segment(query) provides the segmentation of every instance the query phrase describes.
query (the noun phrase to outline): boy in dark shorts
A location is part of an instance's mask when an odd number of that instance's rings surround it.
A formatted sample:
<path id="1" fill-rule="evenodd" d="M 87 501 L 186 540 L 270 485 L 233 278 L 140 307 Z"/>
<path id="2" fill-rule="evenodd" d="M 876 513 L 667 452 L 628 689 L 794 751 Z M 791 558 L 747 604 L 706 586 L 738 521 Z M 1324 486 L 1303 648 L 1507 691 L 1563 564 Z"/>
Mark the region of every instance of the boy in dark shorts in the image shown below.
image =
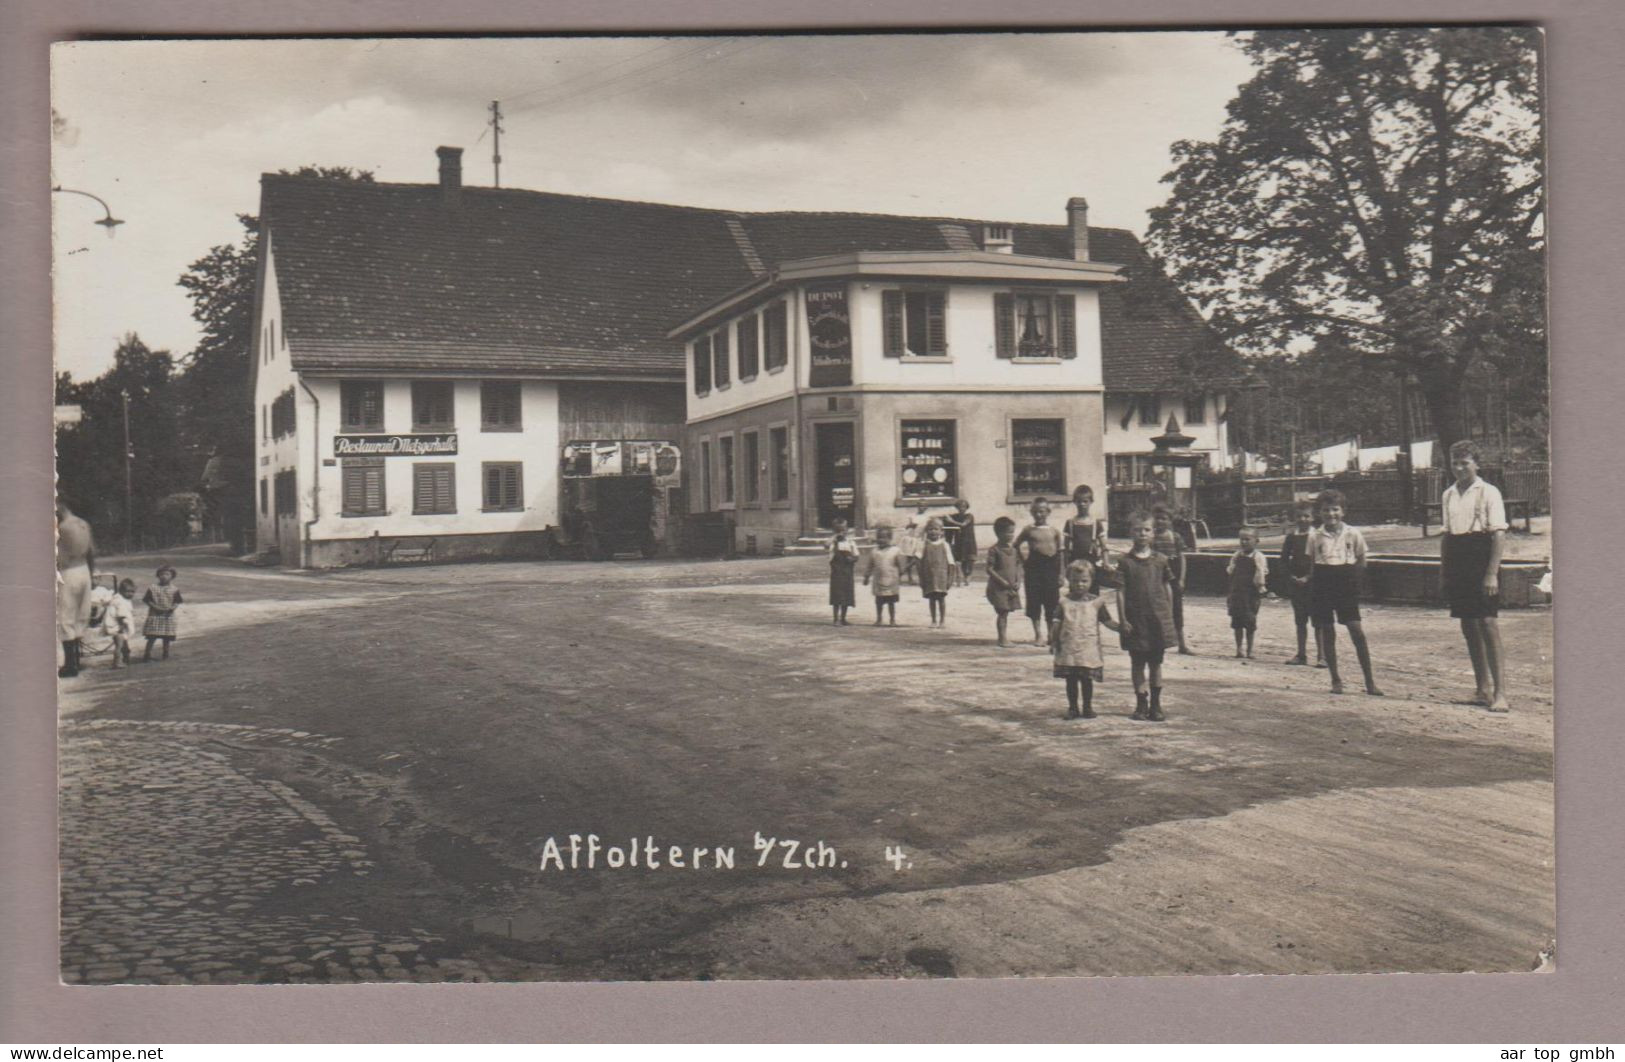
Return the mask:
<path id="1" fill-rule="evenodd" d="M 1509 706 L 1504 693 L 1502 641 L 1498 627 L 1499 573 L 1508 523 L 1501 491 L 1478 476 L 1479 453 L 1472 442 L 1464 440 L 1452 444 L 1449 454 L 1455 481 L 1443 492 L 1441 513 L 1443 526 L 1441 574 L 1452 617 L 1459 619 L 1477 682 L 1473 702 L 1493 712 L 1506 712 Z"/>
<path id="2" fill-rule="evenodd" d="M 1051 511 L 1046 497 L 1037 497 L 1029 508 L 1034 522 L 1022 530 L 1015 543 L 1022 558 L 1027 617 L 1032 621 L 1035 646 L 1046 646 L 1048 632 L 1055 619 L 1059 607 L 1064 557 L 1062 531 L 1046 523 Z"/>
<path id="3" fill-rule="evenodd" d="M 1365 540 L 1360 531 L 1344 524 L 1345 497 L 1340 491 L 1326 490 L 1317 498 L 1317 509 L 1324 523 L 1311 539 L 1313 566 L 1310 582 L 1310 601 L 1311 617 L 1319 633 L 1323 655 L 1329 670 L 1332 694 L 1344 694 L 1336 653 L 1336 622 L 1344 625 L 1355 648 L 1363 674 L 1367 695 L 1384 696 L 1375 683 L 1370 652 L 1362 627 L 1358 596 L 1359 581 L 1363 574 L 1367 551 Z"/>
<path id="4" fill-rule="evenodd" d="M 1313 503 L 1302 501 L 1295 506 L 1295 528 L 1287 533 L 1282 545 L 1280 559 L 1288 578 L 1297 636 L 1297 655 L 1285 662 L 1290 665 L 1307 665 L 1306 647 L 1310 628 L 1310 578 L 1314 562 L 1309 542 L 1316 530 L 1314 526 L 1315 513 Z M 1321 648 L 1319 630 L 1315 627 L 1316 668 L 1325 666 Z"/>

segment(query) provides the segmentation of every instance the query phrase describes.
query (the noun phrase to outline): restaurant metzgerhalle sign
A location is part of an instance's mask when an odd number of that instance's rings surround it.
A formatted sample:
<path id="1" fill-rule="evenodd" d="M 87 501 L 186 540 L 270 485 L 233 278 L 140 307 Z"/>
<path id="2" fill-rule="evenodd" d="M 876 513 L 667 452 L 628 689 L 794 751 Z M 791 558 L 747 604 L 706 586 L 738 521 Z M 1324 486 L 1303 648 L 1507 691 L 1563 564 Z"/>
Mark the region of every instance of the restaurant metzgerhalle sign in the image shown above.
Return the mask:
<path id="1" fill-rule="evenodd" d="M 334 457 L 453 456 L 458 453 L 458 435 L 451 433 L 392 434 L 342 434 L 334 436 Z"/>
<path id="2" fill-rule="evenodd" d="M 852 381 L 852 349 L 850 319 L 845 284 L 807 288 L 805 297 L 810 341 L 809 385 L 815 387 L 849 386 Z"/>

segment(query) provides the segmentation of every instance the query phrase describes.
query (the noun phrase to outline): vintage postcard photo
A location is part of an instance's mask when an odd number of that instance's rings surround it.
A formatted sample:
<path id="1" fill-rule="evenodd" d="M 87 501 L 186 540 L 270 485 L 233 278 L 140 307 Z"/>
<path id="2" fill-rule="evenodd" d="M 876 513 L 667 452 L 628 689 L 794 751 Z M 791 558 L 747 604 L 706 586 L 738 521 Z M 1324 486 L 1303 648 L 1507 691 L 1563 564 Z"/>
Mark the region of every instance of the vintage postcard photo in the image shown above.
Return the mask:
<path id="1" fill-rule="evenodd" d="M 1555 963 L 1551 537 L 1542 36 L 1525 25 L 1197 31 L 67 42 L 52 48 L 61 979 L 71 984 L 284 984 L 1539 971 Z"/>

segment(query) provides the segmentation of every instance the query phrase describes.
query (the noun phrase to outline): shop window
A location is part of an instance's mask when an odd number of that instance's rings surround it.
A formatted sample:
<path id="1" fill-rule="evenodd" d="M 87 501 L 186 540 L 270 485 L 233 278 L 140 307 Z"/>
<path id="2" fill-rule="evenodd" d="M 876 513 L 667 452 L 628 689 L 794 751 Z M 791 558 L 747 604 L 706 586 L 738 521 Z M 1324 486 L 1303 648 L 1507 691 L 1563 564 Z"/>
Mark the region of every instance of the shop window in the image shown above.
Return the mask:
<path id="1" fill-rule="evenodd" d="M 259 481 L 259 509 L 261 515 L 268 515 L 269 511 L 269 481 L 262 476 Z"/>
<path id="2" fill-rule="evenodd" d="M 413 465 L 413 510 L 415 514 L 450 514 L 456 512 L 455 488 L 455 466 L 450 463 L 418 463 Z"/>
<path id="3" fill-rule="evenodd" d="M 759 348 L 758 315 L 753 314 L 736 323 L 739 367 L 739 374 L 741 381 L 751 379 L 759 374 Z"/>
<path id="4" fill-rule="evenodd" d="M 733 436 L 722 436 L 719 440 L 719 468 L 722 505 L 734 504 L 736 497 L 735 493 L 736 475 L 734 441 Z"/>
<path id="5" fill-rule="evenodd" d="M 702 440 L 700 444 L 701 512 L 709 512 L 713 510 L 712 499 L 712 448 L 709 440 Z"/>
<path id="6" fill-rule="evenodd" d="M 707 394 L 712 387 L 711 374 L 712 369 L 711 354 L 711 340 L 709 336 L 703 336 L 696 339 L 693 344 L 694 388 L 697 395 Z"/>
<path id="7" fill-rule="evenodd" d="M 1185 397 L 1183 404 L 1184 416 L 1184 423 L 1188 425 L 1205 423 L 1206 415 L 1206 395 L 1201 395 Z"/>
<path id="8" fill-rule="evenodd" d="M 413 430 L 426 432 L 449 431 L 454 428 L 453 385 L 451 381 L 413 381 L 412 385 Z"/>
<path id="9" fill-rule="evenodd" d="M 776 502 L 788 502 L 790 495 L 790 452 L 789 431 L 788 427 L 775 427 L 770 429 L 769 435 L 771 452 L 771 499 Z"/>
<path id="10" fill-rule="evenodd" d="M 1012 481 L 1013 494 L 1017 496 L 1064 495 L 1066 491 L 1063 421 L 1056 419 L 1038 420 L 1013 420 L 1011 430 Z"/>
<path id="11" fill-rule="evenodd" d="M 741 466 L 740 470 L 743 489 L 743 501 L 747 504 L 760 504 L 760 434 L 756 431 L 750 431 L 741 435 Z"/>
<path id="12" fill-rule="evenodd" d="M 729 338 L 729 330 L 725 328 L 713 334 L 712 338 L 713 360 L 713 380 L 716 387 L 721 388 L 731 384 L 731 358 Z"/>
<path id="13" fill-rule="evenodd" d="M 770 371 L 782 368 L 787 364 L 788 346 L 788 316 L 787 303 L 781 300 L 769 305 L 762 313 L 764 357 L 765 368 Z"/>
<path id="14" fill-rule="evenodd" d="M 382 457 L 347 461 L 342 469 L 342 516 L 380 515 L 385 513 L 385 466 Z"/>
<path id="15" fill-rule="evenodd" d="M 520 462 L 487 463 L 482 464 L 483 484 L 483 510 L 488 511 L 519 511 L 523 508 L 522 499 L 522 467 Z"/>
<path id="16" fill-rule="evenodd" d="M 940 291 L 914 291 L 890 290 L 882 293 L 883 325 L 883 354 L 888 357 L 917 356 L 941 356 L 947 353 L 945 330 L 945 294 Z"/>
<path id="17" fill-rule="evenodd" d="M 957 494 L 957 470 L 954 420 L 911 420 L 902 422 L 900 436 L 900 496 L 907 499 L 924 498 L 954 498 Z"/>
<path id="18" fill-rule="evenodd" d="M 995 339 L 996 355 L 1001 358 L 1075 358 L 1077 353 L 1076 332 L 1076 298 L 1069 294 L 1025 293 L 995 292 Z"/>
<path id="19" fill-rule="evenodd" d="M 1138 423 L 1143 426 L 1159 426 L 1162 422 L 1162 414 L 1161 397 L 1157 394 L 1143 394 L 1138 396 Z"/>
<path id="20" fill-rule="evenodd" d="M 517 381 L 484 381 L 481 386 L 481 430 L 487 432 L 516 432 L 522 429 L 521 410 L 521 387 Z"/>
<path id="21" fill-rule="evenodd" d="M 381 381 L 345 380 L 340 383 L 341 430 L 348 432 L 375 432 L 384 430 L 383 397 L 383 387 Z"/>

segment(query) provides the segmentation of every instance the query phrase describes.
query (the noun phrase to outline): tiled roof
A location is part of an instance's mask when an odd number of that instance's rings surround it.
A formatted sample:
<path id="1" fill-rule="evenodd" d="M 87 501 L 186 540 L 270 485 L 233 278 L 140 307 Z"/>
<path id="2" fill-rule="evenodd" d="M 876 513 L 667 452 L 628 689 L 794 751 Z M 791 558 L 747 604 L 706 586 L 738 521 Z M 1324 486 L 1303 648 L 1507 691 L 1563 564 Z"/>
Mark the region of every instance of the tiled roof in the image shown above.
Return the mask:
<path id="1" fill-rule="evenodd" d="M 400 371 L 527 372 L 562 375 L 682 376 L 682 349 L 664 334 L 674 323 L 754 280 L 761 265 L 853 251 L 958 249 L 984 223 L 962 219 L 812 212 L 746 213 L 518 190 L 463 187 L 457 207 L 446 206 L 439 186 L 355 182 L 268 174 L 262 180 L 262 223 L 271 235 L 291 361 L 301 371 Z M 1128 266 L 1128 284 L 1108 285 L 1102 296 L 1106 384 L 1114 390 L 1149 389 L 1170 384 L 1207 333 L 1199 317 L 1152 265 L 1136 238 L 1126 230 L 1090 228 L 1091 257 Z M 1071 258 L 1067 227 L 1014 224 L 1016 254 Z"/>

